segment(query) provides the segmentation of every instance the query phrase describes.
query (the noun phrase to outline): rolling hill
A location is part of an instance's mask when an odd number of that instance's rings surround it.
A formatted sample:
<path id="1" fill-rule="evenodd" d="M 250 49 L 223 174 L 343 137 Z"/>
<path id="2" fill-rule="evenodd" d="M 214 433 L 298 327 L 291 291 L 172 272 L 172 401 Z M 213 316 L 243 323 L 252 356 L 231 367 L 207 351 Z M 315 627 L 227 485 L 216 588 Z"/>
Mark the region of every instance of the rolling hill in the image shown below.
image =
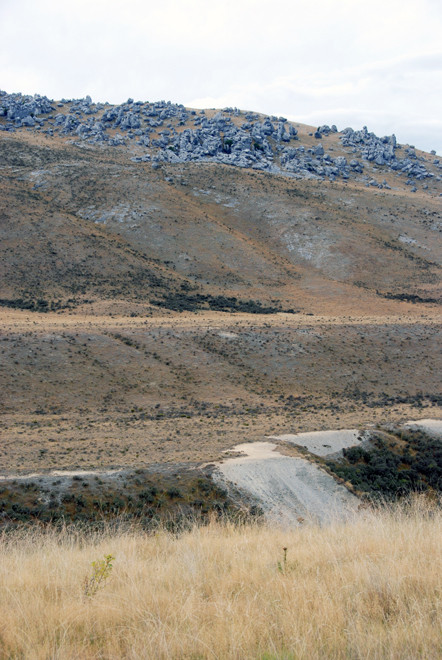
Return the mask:
<path id="1" fill-rule="evenodd" d="M 366 129 L 338 131 L 334 126 L 311 127 L 233 108 L 199 111 L 168 103 L 128 102 L 119 106 L 92 103 L 90 99 L 56 101 L 0 92 L 0 297 L 2 320 L 2 427 L 1 470 L 16 472 L 62 468 L 93 468 L 210 461 L 240 440 L 262 439 L 265 434 L 358 426 L 419 416 L 424 407 L 440 416 L 440 342 L 441 166 L 436 156 L 396 142 L 394 136 L 378 138 Z"/>

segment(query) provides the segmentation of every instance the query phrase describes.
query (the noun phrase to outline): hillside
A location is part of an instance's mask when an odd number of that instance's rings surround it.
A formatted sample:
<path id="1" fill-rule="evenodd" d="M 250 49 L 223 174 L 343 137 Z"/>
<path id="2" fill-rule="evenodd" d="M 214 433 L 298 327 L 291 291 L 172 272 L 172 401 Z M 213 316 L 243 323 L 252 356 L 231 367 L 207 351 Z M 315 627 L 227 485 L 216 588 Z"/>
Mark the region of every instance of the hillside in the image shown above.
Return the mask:
<path id="1" fill-rule="evenodd" d="M 309 312 L 336 310 L 361 309 L 390 299 L 439 300 L 441 165 L 436 157 L 396 143 L 394 136 L 379 138 L 365 130 L 337 132 L 335 127 L 315 128 L 228 108 L 223 111 L 196 111 L 167 103 L 93 104 L 90 99 L 57 102 L 2 93 L 0 100 L 2 259 L 2 300 L 46 300 L 49 305 L 70 299 L 120 299 L 186 309 L 203 307 L 220 308 L 216 296 L 223 294 Z"/>
<path id="2" fill-rule="evenodd" d="M 19 474 L 60 469 L 179 468 L 219 459 L 220 452 L 241 442 L 263 439 L 267 435 L 334 428 L 349 428 L 442 414 L 440 380 L 441 165 L 436 156 L 362 130 L 311 127 L 232 108 L 199 111 L 168 103 L 128 102 L 120 106 L 93 103 L 90 99 L 58 101 L 0 93 L 0 266 L 2 414 L 1 474 Z"/>

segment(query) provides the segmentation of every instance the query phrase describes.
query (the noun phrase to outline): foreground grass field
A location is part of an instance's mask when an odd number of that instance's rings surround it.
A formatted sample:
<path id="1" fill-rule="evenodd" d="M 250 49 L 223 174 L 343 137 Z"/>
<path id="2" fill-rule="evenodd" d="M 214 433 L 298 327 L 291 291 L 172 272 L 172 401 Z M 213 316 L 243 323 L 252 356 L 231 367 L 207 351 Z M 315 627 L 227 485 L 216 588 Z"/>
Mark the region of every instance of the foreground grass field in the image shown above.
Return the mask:
<path id="1" fill-rule="evenodd" d="M 355 523 L 321 528 L 312 526 L 289 531 L 269 527 L 212 523 L 175 536 L 162 530 L 148 535 L 135 528 L 99 532 L 23 530 L 12 534 L 4 533 L 0 540 L 0 657 L 41 659 L 197 658 L 279 659 L 322 658 L 440 658 L 442 653 L 441 609 L 442 541 L 442 509 L 418 499 L 410 505 L 384 511 L 366 511 Z M 93 576 L 92 561 L 98 561 L 110 554 L 115 557 L 110 573 L 89 595 L 85 594 L 85 581 Z"/>

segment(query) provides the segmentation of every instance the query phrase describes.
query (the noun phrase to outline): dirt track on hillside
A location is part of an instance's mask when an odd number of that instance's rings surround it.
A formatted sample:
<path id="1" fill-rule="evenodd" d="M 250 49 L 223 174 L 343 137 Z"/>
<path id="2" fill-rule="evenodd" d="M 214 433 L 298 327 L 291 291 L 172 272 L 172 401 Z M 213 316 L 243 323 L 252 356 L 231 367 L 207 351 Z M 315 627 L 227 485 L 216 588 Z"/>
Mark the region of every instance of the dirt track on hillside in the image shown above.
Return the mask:
<path id="1" fill-rule="evenodd" d="M 170 313 L 165 315 L 133 317 L 121 313 L 115 304 L 115 314 L 106 315 L 77 311 L 68 314 L 48 313 L 32 313 L 21 310 L 1 309 L 1 332 L 40 331 L 49 332 L 66 329 L 86 329 L 93 327 L 112 329 L 124 328 L 128 329 L 157 327 L 162 328 L 195 328 L 210 330 L 237 327 L 251 328 L 256 327 L 294 327 L 348 326 L 405 325 L 424 324 L 436 325 L 440 324 L 440 313 L 436 310 L 429 310 L 423 315 L 412 310 L 402 315 L 394 314 L 332 316 L 325 315 L 288 314 L 282 313 L 267 315 L 238 313 L 233 315 L 220 312 L 202 312 L 178 314 Z"/>

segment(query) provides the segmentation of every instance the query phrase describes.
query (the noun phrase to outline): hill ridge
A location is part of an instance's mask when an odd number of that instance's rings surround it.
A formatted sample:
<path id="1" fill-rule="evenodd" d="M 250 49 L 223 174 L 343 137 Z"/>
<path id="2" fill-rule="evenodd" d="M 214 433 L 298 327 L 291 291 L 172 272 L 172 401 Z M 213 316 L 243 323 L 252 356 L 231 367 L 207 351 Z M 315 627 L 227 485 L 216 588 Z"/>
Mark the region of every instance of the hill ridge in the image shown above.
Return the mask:
<path id="1" fill-rule="evenodd" d="M 221 110 L 192 110 L 183 105 L 164 101 L 148 102 L 128 100 L 124 104 L 93 103 L 89 96 L 82 99 L 54 101 L 40 95 L 28 96 L 0 91 L 0 131 L 13 132 L 24 129 L 48 135 L 69 137 L 84 143 L 111 146 L 131 146 L 133 162 L 150 162 L 154 169 L 166 163 L 211 162 L 300 178 L 312 178 L 320 180 L 353 179 L 374 187 L 387 189 L 391 187 L 382 173 L 395 173 L 398 177 L 406 177 L 406 183 L 414 193 L 420 184 L 427 192 L 434 179 L 440 181 L 441 164 L 438 158 L 425 157 L 422 152 L 417 153 L 414 146 L 403 146 L 397 143 L 395 135 L 378 137 L 364 126 L 360 131 L 346 128 L 340 134 L 335 126 L 324 125 L 314 129 L 289 121 L 284 117 L 269 116 L 228 107 Z"/>

